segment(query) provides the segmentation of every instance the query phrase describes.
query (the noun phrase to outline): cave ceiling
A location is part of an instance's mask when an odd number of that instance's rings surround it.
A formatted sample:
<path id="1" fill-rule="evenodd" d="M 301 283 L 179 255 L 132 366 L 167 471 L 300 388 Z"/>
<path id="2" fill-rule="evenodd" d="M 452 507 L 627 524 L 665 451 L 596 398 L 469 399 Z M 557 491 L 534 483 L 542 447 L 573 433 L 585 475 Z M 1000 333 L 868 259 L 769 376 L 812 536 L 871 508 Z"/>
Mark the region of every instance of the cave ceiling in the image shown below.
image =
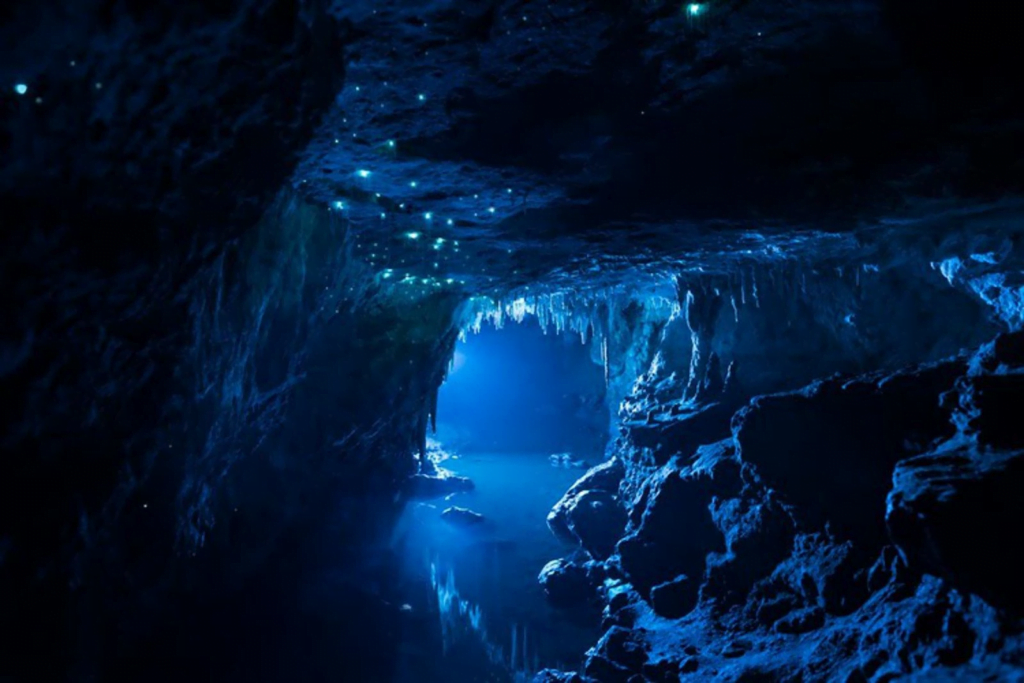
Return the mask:
<path id="1" fill-rule="evenodd" d="M 943 257 L 943 249 L 992 249 L 992 245 L 961 243 L 1005 239 L 1020 208 L 1020 84 L 1013 72 L 1014 42 L 999 27 L 993 2 L 967 8 L 950 3 L 804 2 L 408 2 L 339 3 L 335 13 L 353 32 L 345 53 L 346 83 L 304 153 L 292 181 L 298 191 L 343 213 L 359 234 L 358 252 L 382 268 L 488 289 L 541 282 L 621 282 L 641 273 L 676 271 L 720 272 L 750 261 L 796 260 L 809 264 L 897 260 L 912 252 L 925 260 Z M 984 50 L 971 36 L 987 30 Z"/>

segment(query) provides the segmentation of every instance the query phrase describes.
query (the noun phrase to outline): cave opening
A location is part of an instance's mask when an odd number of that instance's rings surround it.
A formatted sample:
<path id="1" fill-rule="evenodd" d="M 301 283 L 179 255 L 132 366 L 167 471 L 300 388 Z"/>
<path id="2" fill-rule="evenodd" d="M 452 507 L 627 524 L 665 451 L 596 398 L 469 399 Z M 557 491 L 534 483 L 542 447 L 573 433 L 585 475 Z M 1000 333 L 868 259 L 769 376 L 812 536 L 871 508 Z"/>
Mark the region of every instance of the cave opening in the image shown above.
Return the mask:
<path id="1" fill-rule="evenodd" d="M 456 346 L 438 397 L 436 427 L 427 442 L 427 469 L 465 485 L 443 488 L 408 505 L 396 529 L 393 541 L 402 559 L 403 584 L 409 587 L 401 610 L 409 627 L 404 630 L 396 683 L 458 680 L 527 681 L 543 668 L 572 668 L 582 665 L 581 655 L 598 634 L 596 613 L 564 613 L 551 605 L 536 577 L 550 560 L 573 550 L 553 534 L 545 522 L 550 510 L 585 471 L 604 459 L 612 427 L 600 344 L 585 334 L 545 330 L 534 317 L 522 321 L 465 332 Z M 429 614 L 425 625 L 416 626 L 419 613 Z"/>

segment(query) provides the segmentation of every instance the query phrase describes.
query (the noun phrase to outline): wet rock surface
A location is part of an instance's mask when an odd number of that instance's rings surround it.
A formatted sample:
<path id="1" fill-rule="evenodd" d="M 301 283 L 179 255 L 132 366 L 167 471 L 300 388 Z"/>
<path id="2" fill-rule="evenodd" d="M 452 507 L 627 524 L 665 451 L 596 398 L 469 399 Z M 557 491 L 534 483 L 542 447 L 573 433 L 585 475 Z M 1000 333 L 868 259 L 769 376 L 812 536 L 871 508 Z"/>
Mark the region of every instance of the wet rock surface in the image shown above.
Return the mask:
<path id="1" fill-rule="evenodd" d="M 987 421 L 980 421 L 979 392 L 985 377 L 1013 377 L 1022 364 L 1015 335 L 1001 337 L 969 356 L 879 376 L 819 382 L 801 391 L 758 398 L 735 415 L 732 439 L 698 447 L 693 455 L 652 468 L 627 447 L 628 425 L 620 453 L 626 467 L 648 472 L 632 501 L 629 526 L 608 566 L 621 568 L 625 584 L 606 595 L 605 632 L 580 672 L 591 681 L 671 680 L 876 681 L 908 676 L 915 680 L 1015 680 L 1024 669 L 1018 562 L 1007 554 L 1007 534 L 1015 520 L 1024 519 L 1019 494 L 1024 463 L 1007 415 L 994 410 Z"/>

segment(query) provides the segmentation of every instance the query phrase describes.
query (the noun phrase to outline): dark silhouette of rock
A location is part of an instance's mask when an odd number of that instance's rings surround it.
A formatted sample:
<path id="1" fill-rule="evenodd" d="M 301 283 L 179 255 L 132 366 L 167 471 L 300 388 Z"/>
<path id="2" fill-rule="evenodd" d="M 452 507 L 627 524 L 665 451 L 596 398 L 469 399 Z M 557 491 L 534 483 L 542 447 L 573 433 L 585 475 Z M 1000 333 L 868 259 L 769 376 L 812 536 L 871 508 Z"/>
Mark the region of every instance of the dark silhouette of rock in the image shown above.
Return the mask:
<path id="1" fill-rule="evenodd" d="M 423 474 L 416 474 L 409 477 L 406 481 L 406 494 L 413 500 L 424 500 L 444 497 L 453 493 L 458 493 L 471 491 L 475 488 L 473 483 L 469 478 L 448 474 L 429 475 Z"/>
<path id="2" fill-rule="evenodd" d="M 552 508 L 547 517 L 547 525 L 556 537 L 569 544 L 578 545 L 582 540 L 570 527 L 569 512 L 576 507 L 580 494 L 587 491 L 604 493 L 613 496 L 617 493 L 625 471 L 621 461 L 615 457 L 592 468 L 577 481 L 573 485 Z M 618 531 L 622 532 L 620 523 Z M 584 528 L 587 522 L 583 522 Z"/>
<path id="3" fill-rule="evenodd" d="M 672 619 L 680 618 L 689 612 L 697 603 L 699 590 L 699 583 L 685 576 L 680 576 L 671 581 L 656 585 L 651 590 L 651 604 L 657 615 Z"/>
<path id="4" fill-rule="evenodd" d="M 593 559 L 604 560 L 613 552 L 625 526 L 626 519 L 625 514 L 616 496 L 608 492 L 595 490 L 584 490 L 565 503 L 565 516 L 569 529 L 580 545 Z"/>
<path id="5" fill-rule="evenodd" d="M 979 452 L 972 445 L 920 456 L 901 462 L 896 468 L 887 519 L 892 537 L 912 568 L 946 577 L 959 587 L 982 596 L 995 605 L 1024 615 L 1024 562 L 1019 553 L 1008 552 L 1005 525 L 1024 518 L 1024 451 Z"/>
<path id="6" fill-rule="evenodd" d="M 484 516 L 469 509 L 457 506 L 452 506 L 447 508 L 443 511 L 441 516 L 444 521 L 455 526 L 466 527 L 473 527 L 482 524 L 485 520 Z"/>
<path id="7" fill-rule="evenodd" d="M 597 587 L 599 580 L 587 566 L 565 559 L 558 559 L 550 562 L 542 569 L 538 577 L 539 582 L 543 588 L 548 599 L 553 605 L 565 608 L 578 607 L 593 601 L 597 595 Z"/>
<path id="8" fill-rule="evenodd" d="M 831 379 L 815 383 L 800 391 L 756 398 L 736 415 L 733 428 L 740 458 L 754 465 L 765 484 L 779 492 L 782 501 L 792 505 L 803 522 L 822 529 L 825 524 L 842 537 L 853 540 L 872 553 L 887 541 L 884 516 L 885 498 L 891 485 L 892 468 L 900 460 L 928 450 L 932 444 L 953 434 L 950 409 L 940 406 L 939 395 L 950 389 L 967 366 L 963 360 L 951 360 L 890 374 L 850 380 Z"/>

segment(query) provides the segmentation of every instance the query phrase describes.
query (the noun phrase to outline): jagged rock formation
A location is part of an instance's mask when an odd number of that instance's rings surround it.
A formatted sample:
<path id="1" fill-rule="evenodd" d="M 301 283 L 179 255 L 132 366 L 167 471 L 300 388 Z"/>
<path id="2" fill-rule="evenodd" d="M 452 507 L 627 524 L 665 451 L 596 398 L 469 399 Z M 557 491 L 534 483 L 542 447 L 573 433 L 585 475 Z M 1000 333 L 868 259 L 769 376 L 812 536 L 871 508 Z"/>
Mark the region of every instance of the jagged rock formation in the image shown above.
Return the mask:
<path id="1" fill-rule="evenodd" d="M 888 680 L 895 676 L 965 676 L 1014 681 L 1022 668 L 1020 562 L 1005 555 L 1008 529 L 1020 518 L 1021 438 L 1010 414 L 978 407 L 990 392 L 1018 396 L 1022 334 L 1002 335 L 971 355 L 875 376 L 821 381 L 798 391 L 756 398 L 733 417 L 731 438 L 694 449 L 673 430 L 660 431 L 666 449 L 680 452 L 652 471 L 649 461 L 630 458 L 643 450 L 628 447 L 633 431 L 627 422 L 617 456 L 627 470 L 647 471 L 630 506 L 630 521 L 601 586 L 608 630 L 591 651 L 581 674 L 544 673 L 536 680 L 617 682 L 701 680 L 746 681 Z M 652 439 L 640 425 L 640 439 Z"/>

